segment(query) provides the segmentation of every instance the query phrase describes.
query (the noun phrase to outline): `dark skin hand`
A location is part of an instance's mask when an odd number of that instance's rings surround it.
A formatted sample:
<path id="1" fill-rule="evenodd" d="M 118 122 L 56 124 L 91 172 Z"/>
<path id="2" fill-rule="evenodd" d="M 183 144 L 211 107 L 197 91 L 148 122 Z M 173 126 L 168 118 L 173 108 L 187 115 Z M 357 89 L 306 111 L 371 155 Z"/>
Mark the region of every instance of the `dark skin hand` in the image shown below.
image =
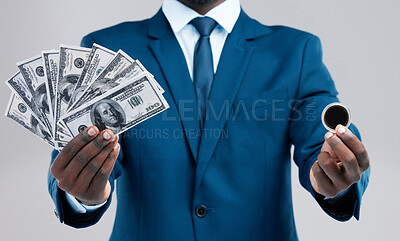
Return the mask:
<path id="1" fill-rule="evenodd" d="M 220 4 L 226 0 L 223 0 L 182 0 L 178 0 L 178 1 L 199 13 L 199 14 L 204 15 L 209 11 Z"/>
<path id="2" fill-rule="evenodd" d="M 103 203 L 110 197 L 111 187 L 108 179 L 112 171 L 120 149 L 118 142 L 118 136 L 114 136 L 113 132 L 109 130 L 104 130 L 100 133 L 97 127 L 93 126 L 83 131 L 69 142 L 62 150 L 54 161 L 50 169 L 51 174 L 57 179 L 59 188 L 75 197 L 84 204 L 89 205 L 94 205 Z"/>
<path id="3" fill-rule="evenodd" d="M 313 165 L 310 171 L 310 178 L 313 189 L 318 193 L 326 197 L 332 198 L 352 185 L 360 180 L 362 173 L 368 169 L 369 165 L 369 159 L 368 154 L 364 146 L 360 141 L 350 130 L 343 126 L 339 125 L 336 128 L 336 133 L 329 132 L 325 134 L 325 141 L 322 147 L 317 161 Z"/>

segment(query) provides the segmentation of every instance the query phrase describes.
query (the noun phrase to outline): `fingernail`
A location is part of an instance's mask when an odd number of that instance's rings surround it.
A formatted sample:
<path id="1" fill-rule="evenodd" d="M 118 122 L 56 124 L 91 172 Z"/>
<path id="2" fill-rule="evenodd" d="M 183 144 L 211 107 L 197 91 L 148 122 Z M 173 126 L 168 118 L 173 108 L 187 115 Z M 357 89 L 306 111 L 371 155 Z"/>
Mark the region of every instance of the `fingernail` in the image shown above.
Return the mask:
<path id="1" fill-rule="evenodd" d="M 327 132 L 325 136 L 326 139 L 329 139 L 332 135 L 333 137 L 333 133 L 331 132 Z"/>
<path id="2" fill-rule="evenodd" d="M 114 146 L 113 150 L 116 151 L 118 149 L 119 145 L 119 143 L 118 143 Z"/>
<path id="3" fill-rule="evenodd" d="M 339 134 L 343 134 L 346 130 L 347 129 L 343 127 L 345 126 L 341 126 L 341 128 L 340 126 L 338 130 Z"/>
<path id="4" fill-rule="evenodd" d="M 96 131 L 93 127 L 88 130 L 88 135 L 90 136 L 94 136 L 96 133 Z"/>
<path id="5" fill-rule="evenodd" d="M 111 138 L 111 136 L 107 131 L 103 133 L 103 138 L 107 140 Z"/>
<path id="6" fill-rule="evenodd" d="M 111 142 L 115 141 L 115 140 L 117 137 L 118 136 L 114 136 L 111 141 Z"/>

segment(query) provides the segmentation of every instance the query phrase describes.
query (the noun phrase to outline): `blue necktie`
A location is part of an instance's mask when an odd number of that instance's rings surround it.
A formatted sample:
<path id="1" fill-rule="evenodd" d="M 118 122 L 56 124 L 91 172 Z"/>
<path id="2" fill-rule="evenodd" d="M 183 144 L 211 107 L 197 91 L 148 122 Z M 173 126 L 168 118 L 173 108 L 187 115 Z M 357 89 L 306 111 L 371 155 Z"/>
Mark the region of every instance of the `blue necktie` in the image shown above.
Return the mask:
<path id="1" fill-rule="evenodd" d="M 213 59 L 210 42 L 210 35 L 213 30 L 217 24 L 216 21 L 208 17 L 197 17 L 190 22 L 196 28 L 200 35 L 200 37 L 195 47 L 194 55 L 193 78 L 193 82 L 194 84 L 198 102 L 201 125 L 203 128 L 204 119 L 206 114 L 207 102 L 208 97 L 213 79 L 214 78 Z"/>

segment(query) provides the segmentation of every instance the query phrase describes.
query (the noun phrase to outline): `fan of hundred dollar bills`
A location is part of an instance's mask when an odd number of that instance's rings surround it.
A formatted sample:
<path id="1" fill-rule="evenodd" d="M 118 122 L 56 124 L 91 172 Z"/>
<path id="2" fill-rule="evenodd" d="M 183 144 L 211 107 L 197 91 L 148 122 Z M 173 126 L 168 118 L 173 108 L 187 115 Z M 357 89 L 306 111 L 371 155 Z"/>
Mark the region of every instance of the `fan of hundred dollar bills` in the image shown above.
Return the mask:
<path id="1" fill-rule="evenodd" d="M 63 45 L 57 50 L 44 51 L 39 55 L 21 62 L 17 63 L 19 71 L 6 82 L 12 93 L 6 110 L 5 115 L 27 129 L 58 150 L 62 149 L 73 137 L 91 125 L 96 125 L 100 131 L 104 129 L 110 129 L 116 134 L 120 134 L 125 131 L 143 121 L 169 108 L 168 104 L 163 96 L 164 90 L 138 60 L 134 60 L 121 50 L 116 53 L 95 43 L 92 48 L 86 48 Z"/>

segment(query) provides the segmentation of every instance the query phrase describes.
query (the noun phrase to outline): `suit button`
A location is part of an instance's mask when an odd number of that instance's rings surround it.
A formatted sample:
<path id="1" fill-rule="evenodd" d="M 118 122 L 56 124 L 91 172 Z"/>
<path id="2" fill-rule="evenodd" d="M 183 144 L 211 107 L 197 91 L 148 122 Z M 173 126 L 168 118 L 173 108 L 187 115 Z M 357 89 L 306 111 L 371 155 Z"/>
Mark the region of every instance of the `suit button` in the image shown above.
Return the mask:
<path id="1" fill-rule="evenodd" d="M 206 216 L 207 214 L 207 210 L 206 206 L 202 205 L 198 206 L 195 210 L 196 214 L 199 218 L 202 218 Z"/>
<path id="2" fill-rule="evenodd" d="M 59 215 L 56 209 L 54 209 L 54 213 L 57 219 L 59 219 Z"/>

